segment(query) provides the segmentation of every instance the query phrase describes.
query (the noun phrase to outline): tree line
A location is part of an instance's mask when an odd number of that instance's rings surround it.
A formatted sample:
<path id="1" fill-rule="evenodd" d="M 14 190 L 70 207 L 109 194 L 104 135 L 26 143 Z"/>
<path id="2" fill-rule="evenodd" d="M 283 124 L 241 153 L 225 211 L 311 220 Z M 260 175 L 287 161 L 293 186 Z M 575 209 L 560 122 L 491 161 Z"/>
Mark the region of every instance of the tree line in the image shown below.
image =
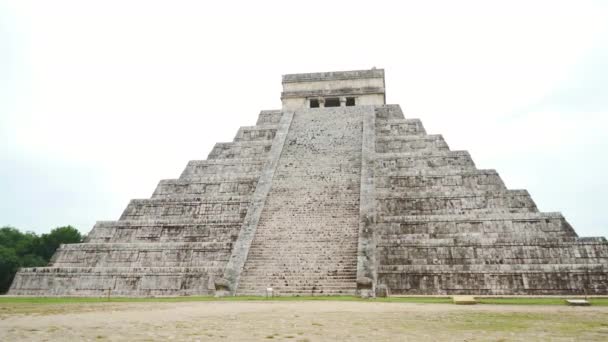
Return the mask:
<path id="1" fill-rule="evenodd" d="M 0 294 L 7 292 L 16 273 L 20 267 L 33 267 L 46 266 L 49 262 L 52 256 L 60 244 L 75 243 L 81 242 L 83 237 L 78 230 L 71 226 L 57 227 L 47 234 L 38 235 L 32 232 L 22 232 L 14 227 L 6 226 L 0 229 Z"/>

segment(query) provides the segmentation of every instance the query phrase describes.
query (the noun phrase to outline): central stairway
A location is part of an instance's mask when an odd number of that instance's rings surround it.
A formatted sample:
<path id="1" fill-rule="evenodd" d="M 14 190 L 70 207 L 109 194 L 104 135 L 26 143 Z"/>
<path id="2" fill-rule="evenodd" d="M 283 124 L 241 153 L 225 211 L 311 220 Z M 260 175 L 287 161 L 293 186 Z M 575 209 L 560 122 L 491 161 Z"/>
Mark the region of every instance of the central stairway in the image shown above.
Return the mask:
<path id="1" fill-rule="evenodd" d="M 320 295 L 355 294 L 356 287 L 357 251 L 359 220 L 361 170 L 362 116 L 361 112 L 339 108 L 307 109 L 295 112 L 274 176 L 272 183 L 238 286 L 236 295 L 263 295 L 269 286 L 278 295 Z"/>

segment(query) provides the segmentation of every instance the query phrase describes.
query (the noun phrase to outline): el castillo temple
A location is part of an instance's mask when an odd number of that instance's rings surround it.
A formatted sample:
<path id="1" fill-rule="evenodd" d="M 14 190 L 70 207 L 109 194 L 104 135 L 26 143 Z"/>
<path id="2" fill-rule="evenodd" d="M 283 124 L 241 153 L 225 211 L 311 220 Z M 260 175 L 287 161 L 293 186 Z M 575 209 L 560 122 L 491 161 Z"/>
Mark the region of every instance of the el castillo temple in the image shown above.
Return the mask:
<path id="1" fill-rule="evenodd" d="M 492 295 L 543 295 L 608 294 L 608 243 L 604 237 L 580 237 L 560 213 L 541 213 L 527 191 L 507 189 L 496 170 L 477 169 L 468 151 L 451 151 L 441 135 L 427 134 L 419 119 L 405 118 L 399 105 L 386 105 L 384 69 L 354 71 L 283 75 L 282 109 L 261 111 L 255 126 L 241 126 L 232 142 L 217 143 L 206 160 L 191 160 L 177 179 L 161 180 L 150 199 L 132 199 L 118 220 L 97 222 L 83 243 L 60 246 L 47 267 L 20 269 L 8 294 L 35 296 L 112 296 L 263 295 L 271 287 L 276 295 L 357 295 L 361 296 L 459 294 Z"/>

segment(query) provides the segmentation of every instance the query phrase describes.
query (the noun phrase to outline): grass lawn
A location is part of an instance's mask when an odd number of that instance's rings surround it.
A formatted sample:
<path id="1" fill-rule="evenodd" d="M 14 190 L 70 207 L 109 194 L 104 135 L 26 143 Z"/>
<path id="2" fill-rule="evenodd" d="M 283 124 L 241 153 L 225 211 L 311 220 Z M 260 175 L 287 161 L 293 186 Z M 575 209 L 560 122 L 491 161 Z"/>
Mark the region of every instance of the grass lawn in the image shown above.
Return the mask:
<path id="1" fill-rule="evenodd" d="M 217 298 L 210 296 L 157 297 L 149 298 L 123 297 L 112 297 L 109 299 L 105 297 L 14 297 L 0 296 L 0 305 L 5 304 L 16 304 L 20 303 L 37 304 L 91 303 L 104 302 L 185 302 L 208 301 L 319 301 L 350 301 L 373 302 L 414 303 L 452 304 L 452 297 L 394 297 L 370 299 L 364 299 L 354 296 L 297 296 L 275 297 L 268 299 L 258 296 L 241 296 Z M 478 303 L 482 304 L 527 305 L 565 305 L 565 299 L 552 297 L 529 298 L 521 297 L 507 297 L 503 298 L 497 297 L 477 297 Z M 590 298 L 589 300 L 592 306 L 608 306 L 608 298 Z"/>
<path id="2" fill-rule="evenodd" d="M 566 306 L 560 298 L 484 298 L 481 303 L 496 303 L 500 305 L 481 304 L 472 306 L 450 305 L 449 297 L 393 297 L 366 301 L 356 297 L 282 297 L 271 299 L 272 305 L 260 297 L 233 297 L 218 299 L 209 297 L 137 298 L 112 298 L 111 303 L 103 298 L 54 298 L 0 297 L 0 341 L 63 340 L 140 340 L 228 340 L 289 340 L 298 342 L 324 340 L 366 341 L 385 340 L 404 341 L 448 340 L 469 341 L 530 341 L 559 340 L 606 341 L 608 334 L 608 306 L 595 306 L 583 308 Z M 601 299 L 596 304 L 607 305 L 607 299 Z M 398 303 L 429 303 L 417 305 L 404 305 Z"/>

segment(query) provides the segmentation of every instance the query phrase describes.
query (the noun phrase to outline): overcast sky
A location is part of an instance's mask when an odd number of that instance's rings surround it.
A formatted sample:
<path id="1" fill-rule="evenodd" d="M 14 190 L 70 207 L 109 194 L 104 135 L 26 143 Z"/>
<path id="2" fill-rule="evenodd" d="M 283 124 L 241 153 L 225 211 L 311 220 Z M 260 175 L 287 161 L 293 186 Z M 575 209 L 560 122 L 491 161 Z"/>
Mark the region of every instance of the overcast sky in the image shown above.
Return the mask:
<path id="1" fill-rule="evenodd" d="M 87 234 L 96 220 L 116 220 L 131 198 L 149 198 L 160 179 L 178 178 L 189 159 L 205 159 L 215 143 L 233 140 L 239 126 L 253 125 L 261 109 L 280 109 L 281 74 L 289 73 L 384 68 L 386 72 L 387 102 L 401 104 L 407 118 L 421 118 L 429 134 L 443 134 L 452 150 L 469 149 L 478 168 L 496 168 L 510 189 L 528 189 L 541 211 L 561 211 L 581 236 L 608 236 L 608 2 L 602 1 L 353 1 L 125 1 L 0 0 L 0 223 L 42 233 L 57 226 L 71 224 Z"/>

